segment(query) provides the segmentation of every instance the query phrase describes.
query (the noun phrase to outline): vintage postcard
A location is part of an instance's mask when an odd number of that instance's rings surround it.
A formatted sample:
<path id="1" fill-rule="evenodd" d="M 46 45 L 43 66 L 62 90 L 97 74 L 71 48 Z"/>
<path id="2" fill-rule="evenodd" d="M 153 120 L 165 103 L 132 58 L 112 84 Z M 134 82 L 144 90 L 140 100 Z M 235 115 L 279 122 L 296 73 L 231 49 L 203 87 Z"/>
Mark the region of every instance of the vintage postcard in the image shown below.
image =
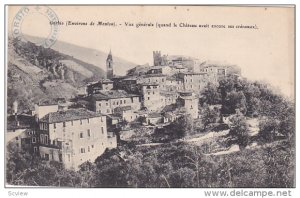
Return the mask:
<path id="1" fill-rule="evenodd" d="M 31 186 L 89 188 L 125 187 L 144 188 L 295 188 L 295 9 L 294 5 L 276 6 L 253 6 L 156 5 L 6 5 L 6 80 L 5 183 L 6 187 Z M 282 189 L 272 196 L 281 196 L 289 191 Z"/>

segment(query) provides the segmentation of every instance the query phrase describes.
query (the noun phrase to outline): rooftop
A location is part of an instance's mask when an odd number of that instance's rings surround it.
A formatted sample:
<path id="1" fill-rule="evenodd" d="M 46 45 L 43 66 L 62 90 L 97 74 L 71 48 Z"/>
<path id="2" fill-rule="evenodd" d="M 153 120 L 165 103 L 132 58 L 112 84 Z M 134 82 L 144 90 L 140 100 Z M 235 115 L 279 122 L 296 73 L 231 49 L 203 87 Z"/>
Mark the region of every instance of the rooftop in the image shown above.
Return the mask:
<path id="1" fill-rule="evenodd" d="M 41 122 L 54 123 L 58 123 L 68 121 L 84 119 L 103 116 L 101 114 L 94 112 L 82 108 L 80 109 L 69 109 L 65 111 L 55 112 L 50 113 L 46 115 L 40 120 Z"/>
<path id="2" fill-rule="evenodd" d="M 142 83 L 139 85 L 146 86 L 159 86 L 159 84 L 155 82 L 150 83 L 144 82 L 146 83 Z"/>
<path id="3" fill-rule="evenodd" d="M 160 95 L 165 96 L 176 96 L 177 94 L 173 92 L 167 91 L 160 91 Z"/>
<path id="4" fill-rule="evenodd" d="M 158 65 L 160 66 L 152 66 L 149 68 L 150 70 L 153 69 L 159 69 L 166 68 L 170 68 L 170 66 L 164 66 Z"/>
<path id="5" fill-rule="evenodd" d="M 156 118 L 161 117 L 163 116 L 159 113 L 156 112 L 152 112 L 148 114 L 148 118 Z"/>
<path id="6" fill-rule="evenodd" d="M 205 72 L 183 72 L 184 75 L 204 75 L 208 73 Z"/>
<path id="7" fill-rule="evenodd" d="M 104 100 L 120 98 L 139 97 L 137 96 L 139 95 L 133 94 L 128 94 L 126 91 L 122 90 L 109 90 L 105 91 L 103 90 L 98 93 L 93 95 L 92 97 L 96 100 Z"/>
<path id="8" fill-rule="evenodd" d="M 147 74 L 143 76 L 145 77 L 166 77 L 166 75 L 162 74 L 158 73 L 160 74 Z"/>
<path id="9" fill-rule="evenodd" d="M 116 107 L 115 110 L 116 112 L 121 111 L 131 110 L 132 109 L 131 106 L 123 106 L 119 107 Z"/>
<path id="10" fill-rule="evenodd" d="M 16 117 L 13 115 L 9 115 L 7 118 L 7 130 L 11 130 L 22 129 L 31 128 L 32 125 L 34 125 L 34 118 L 33 116 L 25 115 L 18 115 L 16 121 Z"/>
<path id="11" fill-rule="evenodd" d="M 113 83 L 113 81 L 109 79 L 105 79 L 103 80 L 99 81 L 102 83 Z"/>

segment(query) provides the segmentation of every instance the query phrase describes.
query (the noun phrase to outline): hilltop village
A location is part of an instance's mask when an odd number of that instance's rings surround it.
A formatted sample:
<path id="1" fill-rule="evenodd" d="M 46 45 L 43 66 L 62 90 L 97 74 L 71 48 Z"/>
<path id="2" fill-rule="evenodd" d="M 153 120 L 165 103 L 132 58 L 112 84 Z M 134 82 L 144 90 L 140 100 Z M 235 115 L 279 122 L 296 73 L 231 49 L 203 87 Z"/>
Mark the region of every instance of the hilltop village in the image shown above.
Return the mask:
<path id="1" fill-rule="evenodd" d="M 125 76 L 115 76 L 114 60 L 111 50 L 106 58 L 106 78 L 93 82 L 89 82 L 85 88 L 85 93 L 78 95 L 74 100 L 66 100 L 60 97 L 55 101 L 41 101 L 35 105 L 35 109 L 26 114 L 18 114 L 18 101 L 14 101 L 14 113 L 8 119 L 6 142 L 13 142 L 21 149 L 26 149 L 48 161 L 52 160 L 61 162 L 69 169 L 76 169 L 83 163 L 87 161 L 93 161 L 108 149 L 115 148 L 124 141 L 129 140 L 136 135 L 134 129 L 137 127 L 147 129 L 162 129 L 184 116 L 188 116 L 195 121 L 201 117 L 199 102 L 200 93 L 209 84 L 216 84 L 228 76 L 239 78 L 241 74 L 240 68 L 233 65 L 219 65 L 203 63 L 196 59 L 188 57 L 163 55 L 158 51 L 153 51 L 153 66 L 137 66 L 129 70 Z"/>

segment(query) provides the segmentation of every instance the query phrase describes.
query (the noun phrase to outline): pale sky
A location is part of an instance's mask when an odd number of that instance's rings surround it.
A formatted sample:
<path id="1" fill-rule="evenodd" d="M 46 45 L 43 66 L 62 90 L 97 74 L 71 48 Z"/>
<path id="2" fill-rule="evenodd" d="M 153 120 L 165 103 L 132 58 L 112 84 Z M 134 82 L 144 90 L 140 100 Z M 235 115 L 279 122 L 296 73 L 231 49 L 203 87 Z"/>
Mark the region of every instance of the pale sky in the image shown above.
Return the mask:
<path id="1" fill-rule="evenodd" d="M 115 27 L 87 26 L 59 26 L 58 35 L 58 40 L 82 46 L 107 52 L 111 49 L 114 55 L 138 64 L 153 63 L 152 51 L 159 50 L 164 54 L 175 55 L 184 55 L 191 56 L 203 61 L 207 60 L 235 64 L 241 67 L 243 76 L 253 80 L 264 80 L 279 88 L 286 96 L 294 96 L 294 8 L 241 7 L 199 6 L 182 7 L 166 6 L 122 6 L 51 6 L 50 8 L 55 12 L 61 22 L 71 21 L 76 22 L 115 22 L 123 25 Z M 152 23 L 185 23 L 201 25 L 207 24 L 212 25 L 257 25 L 258 29 L 219 29 L 189 28 L 179 27 L 175 28 L 133 27 L 126 27 L 125 22 L 137 23 L 141 22 Z M 22 25 L 22 33 L 34 36 L 47 36 L 51 29 L 47 17 L 37 13 L 25 15 Z M 21 7 L 9 7 L 8 14 L 8 27 L 10 31 L 13 18 Z"/>

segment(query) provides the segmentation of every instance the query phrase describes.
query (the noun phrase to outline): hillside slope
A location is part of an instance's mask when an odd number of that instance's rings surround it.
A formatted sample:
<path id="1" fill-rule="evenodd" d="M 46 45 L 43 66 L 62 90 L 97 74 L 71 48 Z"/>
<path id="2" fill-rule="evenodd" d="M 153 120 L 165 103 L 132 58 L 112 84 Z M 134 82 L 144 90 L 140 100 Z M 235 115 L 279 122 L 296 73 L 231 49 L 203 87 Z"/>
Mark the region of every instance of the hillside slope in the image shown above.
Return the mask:
<path id="1" fill-rule="evenodd" d="M 51 49 L 47 49 L 34 45 L 33 43 L 20 41 L 15 39 L 9 38 L 8 41 L 8 54 L 7 77 L 7 107 L 8 113 L 11 113 L 12 103 L 17 100 L 19 104 L 19 112 L 33 108 L 35 103 L 45 100 L 54 100 L 58 98 L 63 98 L 68 99 L 73 97 L 83 90 L 87 82 L 98 80 L 104 77 L 105 73 L 102 69 L 91 64 L 82 61 L 73 57 L 63 54 Z"/>
<path id="2" fill-rule="evenodd" d="M 105 52 L 98 50 L 83 47 L 68 43 L 60 41 L 56 41 L 56 42 L 51 48 L 57 51 L 66 55 L 68 55 L 71 57 L 76 57 L 76 58 L 85 62 L 96 66 L 100 68 L 105 71 L 106 69 L 106 59 L 109 52 Z M 118 57 L 114 53 L 112 48 L 113 59 L 114 63 L 114 71 L 116 75 L 125 75 L 127 70 L 128 70 L 136 66 L 137 64 L 131 62 Z M 31 39 L 29 40 L 35 41 L 33 40 L 39 39 L 38 38 L 30 36 L 25 36 Z"/>

